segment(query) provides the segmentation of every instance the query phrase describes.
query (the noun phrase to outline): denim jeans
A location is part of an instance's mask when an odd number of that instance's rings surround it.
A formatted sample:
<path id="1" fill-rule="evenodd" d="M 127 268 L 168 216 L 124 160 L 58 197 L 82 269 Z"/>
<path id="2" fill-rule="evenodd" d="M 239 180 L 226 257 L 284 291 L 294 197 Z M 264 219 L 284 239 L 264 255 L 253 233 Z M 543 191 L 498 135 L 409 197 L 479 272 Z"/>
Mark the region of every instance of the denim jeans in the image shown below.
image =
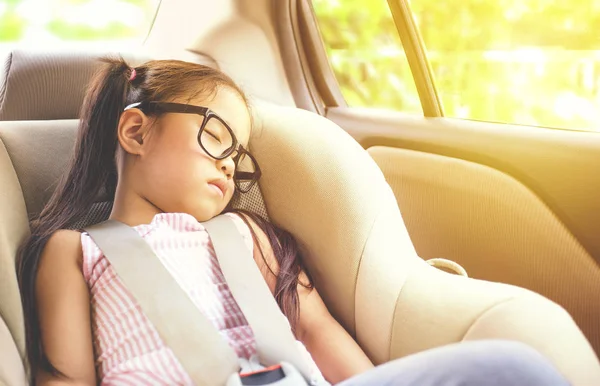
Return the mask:
<path id="1" fill-rule="evenodd" d="M 567 381 L 554 367 L 551 362 L 529 346 L 517 342 L 489 340 L 490 341 L 476 341 L 459 343 L 429 350 L 392 361 L 339 383 L 339 386 L 478 386 L 557 386 L 568 385 Z"/>

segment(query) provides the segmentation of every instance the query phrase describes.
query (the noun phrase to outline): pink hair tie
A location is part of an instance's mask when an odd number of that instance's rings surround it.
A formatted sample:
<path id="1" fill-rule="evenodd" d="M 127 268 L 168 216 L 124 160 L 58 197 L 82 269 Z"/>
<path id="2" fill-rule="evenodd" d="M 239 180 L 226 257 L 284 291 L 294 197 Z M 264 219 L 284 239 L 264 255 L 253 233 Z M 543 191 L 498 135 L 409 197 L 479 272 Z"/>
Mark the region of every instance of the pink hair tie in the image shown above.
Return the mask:
<path id="1" fill-rule="evenodd" d="M 131 82 L 135 79 L 137 74 L 135 68 L 132 68 L 131 71 L 130 78 L 129 76 L 129 81 Z"/>

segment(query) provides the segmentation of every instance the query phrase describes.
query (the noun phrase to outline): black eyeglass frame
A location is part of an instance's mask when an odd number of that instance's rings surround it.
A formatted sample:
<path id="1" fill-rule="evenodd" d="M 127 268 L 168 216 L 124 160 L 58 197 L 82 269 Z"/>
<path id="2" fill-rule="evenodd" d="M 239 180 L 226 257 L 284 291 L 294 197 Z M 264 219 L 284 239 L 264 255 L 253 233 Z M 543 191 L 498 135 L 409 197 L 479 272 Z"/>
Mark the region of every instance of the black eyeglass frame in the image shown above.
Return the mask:
<path id="1" fill-rule="evenodd" d="M 217 160 L 221 160 L 226 158 L 237 152 L 232 158 L 236 167 L 234 174 L 234 182 L 238 190 L 242 193 L 248 193 L 260 178 L 262 174 L 258 163 L 251 153 L 240 144 L 230 126 L 219 116 L 213 111 L 207 107 L 171 102 L 161 102 L 151 101 L 149 102 L 139 102 L 133 103 L 125 107 L 124 111 L 134 108 L 136 108 L 148 115 L 166 113 L 173 113 L 196 114 L 203 116 L 204 118 L 198 133 L 197 140 L 202 149 L 211 157 Z M 221 155 L 217 157 L 210 153 L 204 146 L 201 140 L 201 136 L 207 124 L 210 119 L 217 119 L 228 131 L 232 139 L 232 145 Z M 248 156 L 253 163 L 255 168 L 255 172 L 248 172 L 238 171 L 238 163 L 242 155 Z M 249 186 L 243 187 L 239 181 L 250 181 Z"/>

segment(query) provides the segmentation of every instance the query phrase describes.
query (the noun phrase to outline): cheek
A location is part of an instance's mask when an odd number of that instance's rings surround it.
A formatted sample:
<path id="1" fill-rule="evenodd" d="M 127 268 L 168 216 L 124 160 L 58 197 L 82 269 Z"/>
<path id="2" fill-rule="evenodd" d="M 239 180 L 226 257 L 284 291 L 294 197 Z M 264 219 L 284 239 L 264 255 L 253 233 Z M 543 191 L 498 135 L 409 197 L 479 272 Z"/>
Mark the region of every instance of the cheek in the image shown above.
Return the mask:
<path id="1" fill-rule="evenodd" d="M 156 206 L 166 212 L 180 212 L 192 214 L 198 218 L 208 219 L 224 208 L 230 197 L 222 201 L 223 208 L 215 207 L 216 201 L 211 198 L 207 181 L 220 176 L 214 160 L 204 153 L 197 142 L 196 136 L 193 138 L 180 131 L 181 135 L 173 136 L 155 137 L 149 147 L 147 152 L 138 160 L 137 171 L 137 178 L 139 178 L 139 193 Z M 232 194 L 231 189 L 228 196 Z"/>
<path id="2" fill-rule="evenodd" d="M 197 198 L 208 178 L 215 174 L 210 172 L 210 168 L 215 168 L 214 162 L 205 155 L 198 146 L 197 149 L 189 145 L 179 146 L 174 144 L 169 147 L 165 146 L 156 149 L 149 153 L 144 162 L 145 179 L 149 198 L 152 196 L 156 201 L 162 201 L 163 205 L 157 205 L 166 210 L 172 204 L 178 206 L 192 204 L 187 202 Z"/>
<path id="3" fill-rule="evenodd" d="M 185 183 L 192 183 L 197 180 L 203 173 L 209 163 L 197 152 L 190 149 L 172 149 L 170 150 L 157 152 L 153 154 L 146 166 L 154 177 L 162 180 L 180 184 Z"/>

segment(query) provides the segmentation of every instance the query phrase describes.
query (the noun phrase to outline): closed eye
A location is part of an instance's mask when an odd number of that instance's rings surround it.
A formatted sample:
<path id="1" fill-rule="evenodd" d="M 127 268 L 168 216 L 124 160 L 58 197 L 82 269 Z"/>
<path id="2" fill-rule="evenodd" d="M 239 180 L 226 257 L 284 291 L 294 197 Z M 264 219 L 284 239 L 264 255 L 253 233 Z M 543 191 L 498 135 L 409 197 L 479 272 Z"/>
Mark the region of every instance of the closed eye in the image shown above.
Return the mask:
<path id="1" fill-rule="evenodd" d="M 214 138 L 214 139 L 220 143 L 222 143 L 219 137 L 209 131 L 205 129 L 204 131 L 209 135 Z"/>

